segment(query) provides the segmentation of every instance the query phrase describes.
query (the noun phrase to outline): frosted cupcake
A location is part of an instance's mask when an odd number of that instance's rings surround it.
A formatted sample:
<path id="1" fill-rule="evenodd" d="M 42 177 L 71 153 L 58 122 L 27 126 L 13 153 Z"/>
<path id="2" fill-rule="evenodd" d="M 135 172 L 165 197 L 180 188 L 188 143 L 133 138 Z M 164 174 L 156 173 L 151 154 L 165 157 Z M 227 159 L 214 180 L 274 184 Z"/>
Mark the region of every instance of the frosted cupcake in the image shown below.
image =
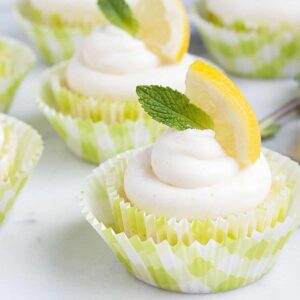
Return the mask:
<path id="1" fill-rule="evenodd" d="M 299 75 L 300 71 L 300 65 L 299 60 L 300 56 L 299 27 L 299 22 L 300 4 L 295 0 L 288 0 L 290 1 L 278 0 L 274 1 L 264 0 L 254 4 L 253 1 L 246 0 L 242 1 L 232 0 L 228 1 L 208 0 L 198 0 L 195 9 L 194 20 L 205 43 L 209 51 L 216 61 L 226 70 L 234 74 L 245 76 L 266 78 L 285 77 L 294 77 Z"/>
<path id="2" fill-rule="evenodd" d="M 69 0 L 18 0 L 16 7 L 16 14 L 23 29 L 29 38 L 37 47 L 42 56 L 47 63 L 52 64 L 71 58 L 83 37 L 84 39 L 95 27 L 106 24 L 106 19 L 99 9 L 97 4 L 97 0 L 73 1 Z M 132 5 L 137 1 L 133 0 L 127 0 L 128 3 Z"/>
<path id="3" fill-rule="evenodd" d="M 167 290 L 189 293 L 204 293 L 225 291 L 243 286 L 257 280 L 269 271 L 274 264 L 280 250 L 300 222 L 300 170 L 298 165 L 287 158 L 261 147 L 259 126 L 254 113 L 246 99 L 233 83 L 221 72 L 201 61 L 195 61 L 188 71 L 185 95 L 168 88 L 157 86 L 143 86 L 136 88 L 139 99 L 144 109 L 156 120 L 172 128 L 162 134 L 152 146 L 127 152 L 100 165 L 87 180 L 82 196 L 83 213 L 91 224 L 104 239 L 127 269 L 142 281 Z"/>
<path id="4" fill-rule="evenodd" d="M 81 46 L 70 61 L 59 65 L 50 70 L 42 81 L 38 101 L 44 113 L 74 153 L 87 160 L 97 163 L 126 150 L 151 143 L 165 127 L 155 122 L 144 113 L 139 104 L 135 91 L 136 85 L 157 83 L 170 86 L 175 89 L 183 91 L 184 87 L 185 74 L 190 64 L 194 59 L 191 55 L 186 54 L 189 38 L 189 33 L 186 15 L 181 3 L 178 1 L 178 6 L 174 5 L 173 10 L 179 17 L 174 28 L 173 19 L 169 20 L 165 10 L 158 17 L 158 24 L 163 24 L 170 32 L 170 37 L 176 33 L 176 37 L 162 42 L 150 28 L 150 34 L 146 25 L 139 25 L 139 36 L 134 35 L 130 32 L 110 24 L 95 30 L 84 40 Z M 151 15 L 151 10 L 158 11 L 149 1 L 141 1 L 141 11 Z M 146 10 L 148 4 L 150 9 Z M 139 37 L 143 35 L 144 40 Z"/>
<path id="5" fill-rule="evenodd" d="M 30 49 L 21 43 L 10 38 L 0 37 L 0 112 L 7 112 L 10 106 L 13 99 L 15 93 L 19 85 L 24 77 L 33 65 L 35 59 L 34 55 Z"/>
<path id="6" fill-rule="evenodd" d="M 61 1 L 55 0 L 28 0 L 28 4 L 27 4 L 34 13 L 36 20 L 46 24 L 54 26 L 81 27 L 93 27 L 99 24 L 104 23 L 105 19 L 102 13 L 98 8 L 96 0 L 75 1 L 65 0 Z"/>
<path id="7" fill-rule="evenodd" d="M 0 223 L 2 223 L 7 213 L 12 207 L 15 201 L 39 159 L 42 152 L 42 140 L 35 130 L 19 121 L 1 114 L 0 115 L 0 193 Z"/>

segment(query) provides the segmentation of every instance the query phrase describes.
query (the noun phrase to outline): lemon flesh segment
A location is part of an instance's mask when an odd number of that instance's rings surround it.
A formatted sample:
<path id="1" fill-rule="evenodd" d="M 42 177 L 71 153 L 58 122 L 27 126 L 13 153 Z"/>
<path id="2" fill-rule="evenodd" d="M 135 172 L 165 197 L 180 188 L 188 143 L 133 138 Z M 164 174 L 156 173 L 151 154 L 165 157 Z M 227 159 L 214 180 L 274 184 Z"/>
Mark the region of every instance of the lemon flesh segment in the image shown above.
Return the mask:
<path id="1" fill-rule="evenodd" d="M 187 14 L 181 0 L 138 0 L 137 4 L 134 5 L 134 14 L 139 24 L 139 38 L 141 38 L 149 50 L 161 57 L 163 61 L 174 63 L 179 62 L 188 50 L 190 38 L 190 29 Z"/>
<path id="2" fill-rule="evenodd" d="M 261 143 L 261 139 L 258 121 L 254 112 L 248 101 L 239 89 L 235 85 L 225 74 L 211 66 L 201 61 L 196 61 L 190 66 L 186 80 L 186 95 L 192 102 L 203 110 L 212 117 L 215 128 L 216 138 L 227 154 L 235 158 L 241 166 L 246 166 L 255 162 L 260 157 Z"/>

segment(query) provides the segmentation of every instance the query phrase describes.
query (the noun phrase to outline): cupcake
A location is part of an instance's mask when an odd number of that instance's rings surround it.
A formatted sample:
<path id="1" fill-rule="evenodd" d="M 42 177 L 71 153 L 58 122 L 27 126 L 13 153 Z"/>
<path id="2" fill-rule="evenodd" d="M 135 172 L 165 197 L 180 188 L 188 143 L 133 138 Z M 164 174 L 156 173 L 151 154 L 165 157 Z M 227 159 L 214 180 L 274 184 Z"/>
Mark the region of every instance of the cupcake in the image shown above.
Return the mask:
<path id="1" fill-rule="evenodd" d="M 71 58 L 76 48 L 84 36 L 86 36 L 97 26 L 105 24 L 106 20 L 104 16 L 98 8 L 97 4 L 97 0 L 73 1 L 69 0 L 18 0 L 15 11 L 20 24 L 30 40 L 35 44 L 45 61 L 50 64 L 54 64 L 62 61 Z M 133 0 L 128 0 L 129 4 L 135 1 Z"/>
<path id="2" fill-rule="evenodd" d="M 121 152 L 151 143 L 166 127 L 154 121 L 141 109 L 135 90 L 136 85 L 157 83 L 170 86 L 176 90 L 184 91 L 184 76 L 194 57 L 187 54 L 189 30 L 186 15 L 179 1 L 177 6 L 172 7 L 174 13 L 182 17 L 174 24 L 174 19 L 169 19 L 164 10 L 161 16 L 157 15 L 157 22 L 170 31 L 170 37 L 177 32 L 176 38 L 166 42 L 161 42 L 157 36 L 157 32 L 152 30 L 148 33 L 147 25 L 142 25 L 143 19 L 139 14 L 139 31 L 144 40 L 123 29 L 111 24 L 98 28 L 87 37 L 71 60 L 54 67 L 44 76 L 39 91 L 38 103 L 46 116 L 72 151 L 80 157 L 91 162 L 98 163 Z M 141 1 L 141 8 L 145 5 L 150 5 L 150 10 L 141 9 L 141 14 L 147 13 L 151 14 L 151 8 L 156 14 L 158 10 L 147 1 Z"/>
<path id="3" fill-rule="evenodd" d="M 0 183 L 0 223 L 2 223 L 7 213 L 12 207 L 15 201 L 37 163 L 41 155 L 43 147 L 41 138 L 35 130 L 21 122 L 0 113 Z"/>
<path id="4" fill-rule="evenodd" d="M 70 58 L 73 54 L 80 40 L 85 36 L 96 26 L 103 23 L 104 17 L 97 8 L 97 0 L 83 1 L 56 0 L 54 1 L 42 0 L 38 1 L 34 0 L 18 0 L 15 9 L 16 15 L 22 28 L 28 37 L 37 48 L 45 61 L 51 65 Z"/>
<path id="5" fill-rule="evenodd" d="M 258 122 L 251 107 L 241 92 L 223 73 L 201 61 L 196 61 L 190 67 L 187 75 L 185 95 L 171 89 L 159 86 L 141 86 L 137 88 L 140 103 L 151 117 L 169 127 L 152 146 L 129 151 L 113 158 L 102 164 L 88 177 L 82 193 L 83 214 L 130 272 L 140 280 L 163 289 L 186 293 L 214 293 L 238 288 L 258 280 L 272 268 L 280 251 L 300 222 L 300 169 L 298 164 L 281 155 L 266 149 L 261 149 L 261 140 Z"/>
<path id="6" fill-rule="evenodd" d="M 243 76 L 263 78 L 294 77 L 298 76 L 300 72 L 300 46 L 298 29 L 300 21 L 299 22 L 300 7 L 299 3 L 295 0 L 286 1 L 282 0 L 271 1 L 267 0 L 263 0 L 258 3 L 251 1 L 245 1 L 231 0 L 227 1 L 211 0 L 197 0 L 194 11 L 194 20 L 208 50 L 217 63 L 219 64 L 227 71 L 237 75 Z"/>
<path id="7" fill-rule="evenodd" d="M 10 38 L 0 37 L 0 112 L 7 112 L 10 106 L 13 99 L 15 93 L 19 85 L 24 77 L 33 65 L 35 59 L 34 55 L 30 49 L 21 43 Z"/>
<path id="8" fill-rule="evenodd" d="M 39 21 L 49 25 L 57 26 L 81 27 L 79 26 L 93 27 L 99 24 L 104 23 L 105 19 L 98 8 L 96 0 L 74 1 L 66 0 L 62 1 L 54 0 L 45 0 L 41 1 L 39 0 L 28 0 L 27 5 L 34 15 L 37 21 Z"/>

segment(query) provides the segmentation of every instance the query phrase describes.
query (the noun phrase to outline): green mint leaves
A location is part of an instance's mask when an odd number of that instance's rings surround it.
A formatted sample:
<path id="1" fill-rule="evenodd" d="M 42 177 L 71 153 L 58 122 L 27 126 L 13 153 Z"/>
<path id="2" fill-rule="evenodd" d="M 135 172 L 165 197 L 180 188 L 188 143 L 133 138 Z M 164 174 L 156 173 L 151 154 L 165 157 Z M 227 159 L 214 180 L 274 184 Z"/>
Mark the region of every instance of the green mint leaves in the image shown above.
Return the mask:
<path id="1" fill-rule="evenodd" d="M 271 123 L 264 123 L 260 125 L 261 135 L 262 140 L 266 140 L 275 136 L 280 129 L 282 127 L 279 124 L 270 122 Z"/>
<path id="2" fill-rule="evenodd" d="M 196 129 L 214 129 L 214 125 L 212 119 L 202 110 L 190 102 L 186 96 L 168 87 L 154 86 L 138 86 L 136 90 L 140 102 L 144 110 L 155 120 L 177 130 Z"/>
<path id="3" fill-rule="evenodd" d="M 119 27 L 134 36 L 137 34 L 138 30 L 138 23 L 136 19 L 134 17 L 130 8 L 125 1 L 126 0 L 98 0 L 98 6 L 101 10 L 104 15 L 110 23 L 118 27 Z"/>

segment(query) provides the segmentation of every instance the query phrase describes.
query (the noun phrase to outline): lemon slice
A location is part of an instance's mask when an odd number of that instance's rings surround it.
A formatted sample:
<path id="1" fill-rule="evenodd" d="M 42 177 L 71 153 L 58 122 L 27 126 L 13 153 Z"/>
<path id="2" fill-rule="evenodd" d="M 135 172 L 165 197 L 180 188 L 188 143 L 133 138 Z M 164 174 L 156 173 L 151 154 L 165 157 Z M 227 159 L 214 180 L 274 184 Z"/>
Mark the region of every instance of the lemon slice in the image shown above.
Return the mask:
<path id="1" fill-rule="evenodd" d="M 168 62 L 179 62 L 187 51 L 189 46 L 190 34 L 190 29 L 186 12 L 181 0 L 136 0 L 133 6 L 134 14 L 139 23 L 139 36 L 143 41 L 149 50 L 160 56 L 164 60 Z"/>
<path id="2" fill-rule="evenodd" d="M 216 138 L 227 154 L 235 158 L 241 166 L 245 166 L 255 162 L 260 157 L 261 139 L 259 125 L 254 112 L 246 98 L 230 79 L 220 71 L 209 65 L 201 61 L 196 61 L 190 66 L 186 80 L 186 95 L 192 102 L 206 112 L 213 119 L 215 127 Z"/>

